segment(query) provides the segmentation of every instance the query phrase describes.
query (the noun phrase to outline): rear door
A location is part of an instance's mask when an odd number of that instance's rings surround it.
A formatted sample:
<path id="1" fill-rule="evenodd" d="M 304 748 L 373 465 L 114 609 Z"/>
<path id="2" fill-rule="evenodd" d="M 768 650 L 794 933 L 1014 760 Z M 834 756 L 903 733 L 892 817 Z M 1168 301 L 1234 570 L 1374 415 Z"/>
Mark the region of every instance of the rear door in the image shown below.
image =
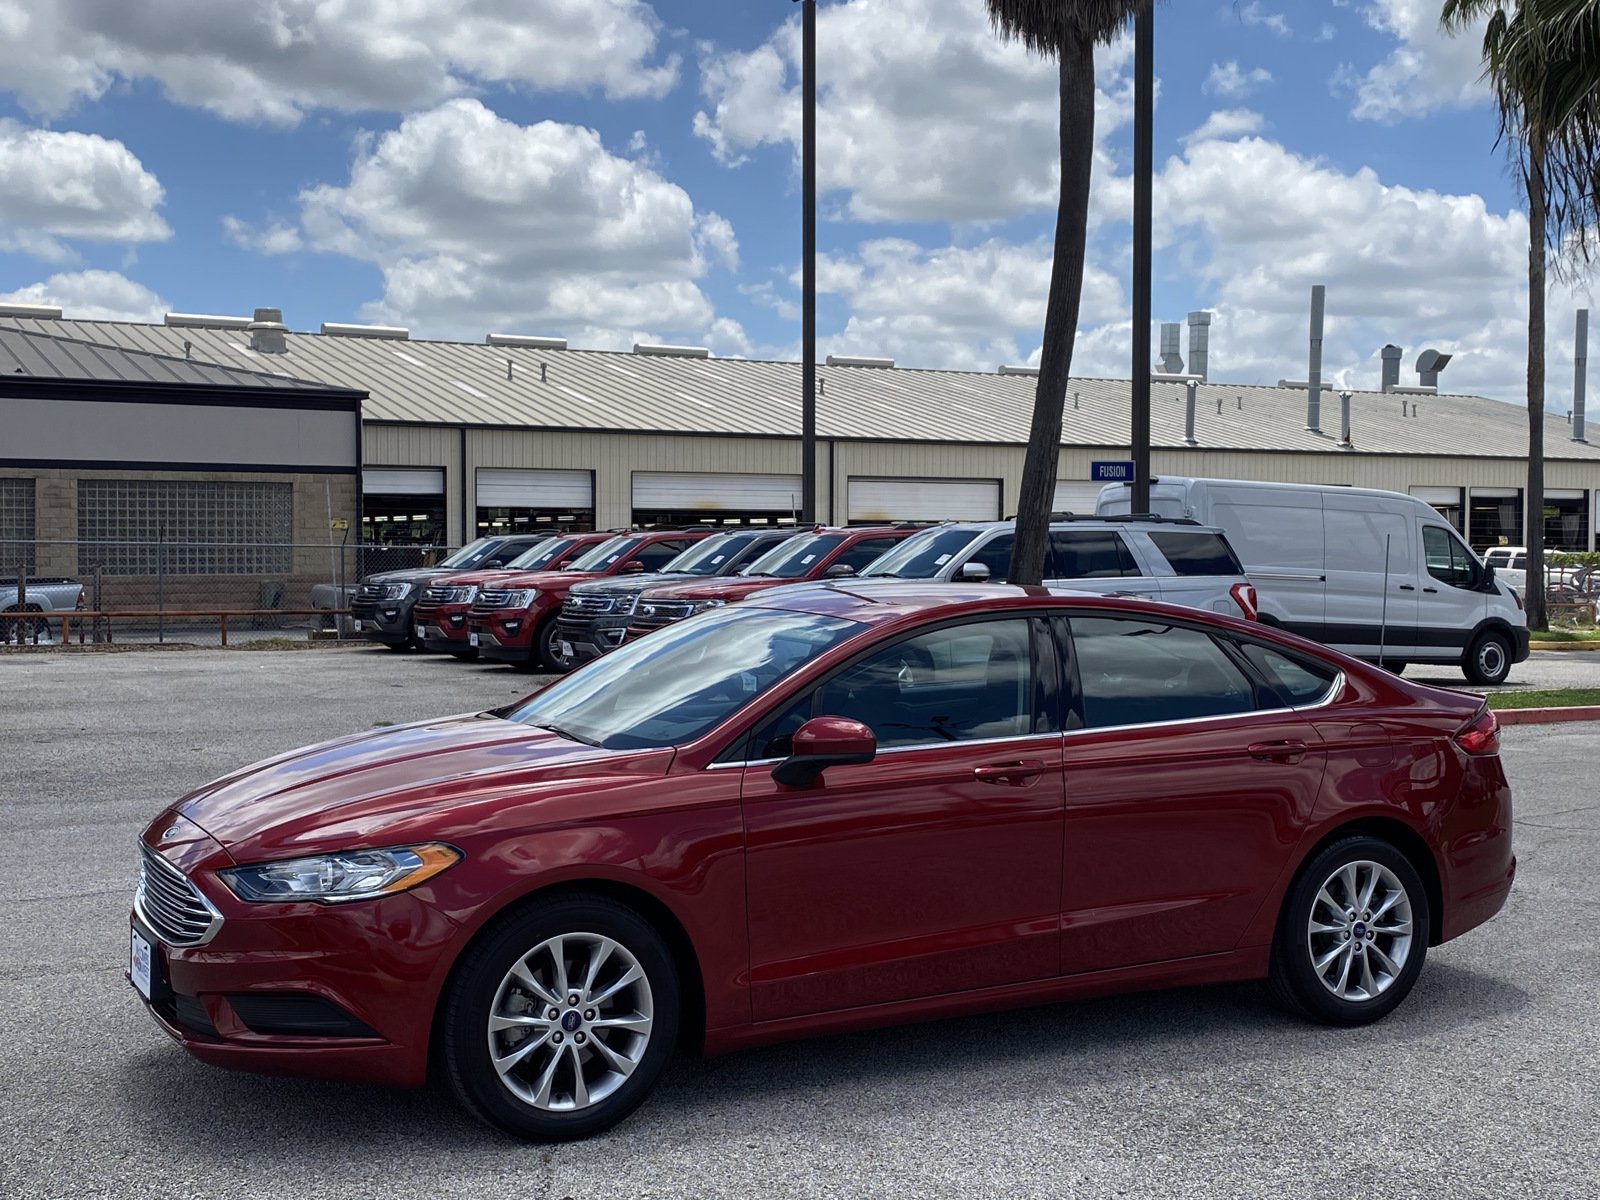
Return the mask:
<path id="1" fill-rule="evenodd" d="M 1246 615 L 1230 591 L 1234 586 L 1245 582 L 1242 566 L 1225 538 L 1216 531 L 1174 528 L 1145 530 L 1141 540 L 1148 542 L 1152 552 L 1164 558 L 1166 568 L 1155 575 L 1161 599 L 1173 603 L 1234 616 Z"/>
<path id="2" fill-rule="evenodd" d="M 1061 622 L 1061 636 L 1070 641 L 1069 700 L 1063 758 L 1066 787 L 1066 839 L 1063 893 L 1062 968 L 1064 974 L 1221 953 L 1234 949 L 1269 892 L 1313 811 L 1325 769 L 1325 751 L 1316 730 L 1234 650 L 1202 628 L 1169 621 L 1085 616 Z"/>
<path id="3" fill-rule="evenodd" d="M 1159 583 L 1149 577 L 1120 533 L 1106 529 L 1052 529 L 1049 533 L 1049 546 L 1045 572 L 1046 586 L 1076 590 L 1155 598 L 1159 597 Z"/>

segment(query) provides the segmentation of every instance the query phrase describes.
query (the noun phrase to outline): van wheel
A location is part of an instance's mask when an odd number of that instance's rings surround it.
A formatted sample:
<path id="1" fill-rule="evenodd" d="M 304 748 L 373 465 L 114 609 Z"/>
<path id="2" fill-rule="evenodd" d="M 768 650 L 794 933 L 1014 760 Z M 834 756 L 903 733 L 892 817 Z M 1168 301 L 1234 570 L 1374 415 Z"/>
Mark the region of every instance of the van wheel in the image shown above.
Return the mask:
<path id="1" fill-rule="evenodd" d="M 1463 659 L 1462 666 L 1464 674 L 1469 682 L 1482 685 L 1496 685 L 1505 682 L 1512 665 L 1512 656 L 1509 642 L 1502 634 L 1486 631 L 1474 640 Z"/>

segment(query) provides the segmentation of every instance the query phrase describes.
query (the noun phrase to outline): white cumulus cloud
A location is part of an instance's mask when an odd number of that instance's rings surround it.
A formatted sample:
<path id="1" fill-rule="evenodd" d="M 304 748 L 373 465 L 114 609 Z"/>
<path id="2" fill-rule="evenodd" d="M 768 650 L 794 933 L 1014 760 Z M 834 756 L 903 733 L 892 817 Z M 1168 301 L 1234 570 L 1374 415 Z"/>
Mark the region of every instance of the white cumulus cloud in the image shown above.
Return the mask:
<path id="1" fill-rule="evenodd" d="M 121 142 L 90 134 L 34 129 L 0 118 L 0 249 L 20 251 L 53 261 L 73 257 L 61 239 L 117 243 L 144 243 L 170 238 L 171 230 L 156 210 L 165 198 L 161 184 Z"/>
<path id="2" fill-rule="evenodd" d="M 160 322 L 168 308 L 167 302 L 149 288 L 118 273 L 101 270 L 88 270 L 80 272 L 56 274 L 43 281 L 0 295 L 0 302 L 60 306 L 68 318 L 99 321 Z"/>
<path id="3" fill-rule="evenodd" d="M 1353 115 L 1361 119 L 1389 122 L 1421 116 L 1441 108 L 1462 107 L 1487 100 L 1488 92 L 1482 82 L 1482 22 L 1451 37 L 1439 30 L 1439 0 L 1373 0 L 1363 13 L 1371 27 L 1394 38 L 1397 45 L 1383 61 L 1362 74 L 1347 65 L 1335 79 L 1354 93 Z"/>
<path id="4" fill-rule="evenodd" d="M 229 119 L 292 124 L 313 108 L 407 111 L 493 84 L 562 91 L 598 91 L 610 97 L 660 97 L 677 81 L 679 62 L 659 52 L 660 21 L 646 0 L 193 0 L 0 0 L 0 87 L 14 89 L 34 112 L 59 115 L 80 100 L 102 97 L 118 80 L 155 82 L 177 103 L 207 110 Z"/>
<path id="5" fill-rule="evenodd" d="M 1230 61 L 1224 64 L 1213 64 L 1206 80 L 1202 86 L 1204 92 L 1218 95 L 1226 99 L 1242 98 L 1272 81 L 1272 74 L 1264 68 L 1241 69 L 1237 61 Z"/>

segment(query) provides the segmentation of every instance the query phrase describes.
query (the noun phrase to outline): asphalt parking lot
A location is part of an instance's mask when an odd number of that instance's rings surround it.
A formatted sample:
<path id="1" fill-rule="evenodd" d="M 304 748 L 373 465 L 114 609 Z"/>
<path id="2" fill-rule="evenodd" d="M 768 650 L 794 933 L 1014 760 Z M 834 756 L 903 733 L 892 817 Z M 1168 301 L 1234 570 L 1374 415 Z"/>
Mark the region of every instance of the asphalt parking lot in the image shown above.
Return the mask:
<path id="1" fill-rule="evenodd" d="M 0 881 L 0 1096 L 0 1197 L 518 1197 L 1068 1197 L 1595 1197 L 1600 1191 L 1600 1023 L 1597 1018 L 1600 817 L 1592 783 L 1600 724 L 1510 728 L 1503 739 L 1517 802 L 1518 882 L 1506 910 L 1490 924 L 1432 953 L 1416 992 L 1392 1018 L 1363 1030 L 1335 1032 L 1285 1018 L 1249 985 L 1133 996 L 805 1042 L 676 1065 L 644 1109 L 607 1136 L 585 1143 L 543 1148 L 516 1143 L 461 1116 L 444 1095 L 235 1075 L 185 1057 L 145 1015 L 124 978 L 137 831 L 176 795 L 234 766 L 301 743 L 386 723 L 501 704 L 531 687 L 530 676 L 451 661 L 352 649 L 296 652 L 195 651 L 0 656 L 0 834 L 13 859 Z M 1574 687 L 1600 677 L 1600 655 L 1540 655 L 1513 678 Z M 1414 671 L 1460 687 L 1458 673 Z"/>

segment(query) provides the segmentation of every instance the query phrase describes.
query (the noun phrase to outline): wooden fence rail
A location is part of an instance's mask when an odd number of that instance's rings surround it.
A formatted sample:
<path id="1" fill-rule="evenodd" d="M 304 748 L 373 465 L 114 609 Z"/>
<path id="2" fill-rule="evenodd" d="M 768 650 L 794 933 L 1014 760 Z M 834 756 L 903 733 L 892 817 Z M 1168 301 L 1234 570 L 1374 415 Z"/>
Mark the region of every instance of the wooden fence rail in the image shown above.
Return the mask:
<path id="1" fill-rule="evenodd" d="M 76 627 L 78 645 L 86 644 L 86 636 L 92 636 L 95 642 L 113 643 L 112 624 L 115 620 L 218 620 L 221 646 L 228 646 L 229 620 L 240 618 L 253 619 L 314 616 L 336 619 L 350 616 L 349 609 L 272 609 L 156 609 L 55 612 L 31 612 L 0 616 L 0 645 L 7 645 L 14 637 L 18 645 L 31 643 L 37 645 L 39 624 L 55 620 L 61 622 L 61 643 L 70 643 Z M 31 626 L 31 637 L 25 632 Z"/>

